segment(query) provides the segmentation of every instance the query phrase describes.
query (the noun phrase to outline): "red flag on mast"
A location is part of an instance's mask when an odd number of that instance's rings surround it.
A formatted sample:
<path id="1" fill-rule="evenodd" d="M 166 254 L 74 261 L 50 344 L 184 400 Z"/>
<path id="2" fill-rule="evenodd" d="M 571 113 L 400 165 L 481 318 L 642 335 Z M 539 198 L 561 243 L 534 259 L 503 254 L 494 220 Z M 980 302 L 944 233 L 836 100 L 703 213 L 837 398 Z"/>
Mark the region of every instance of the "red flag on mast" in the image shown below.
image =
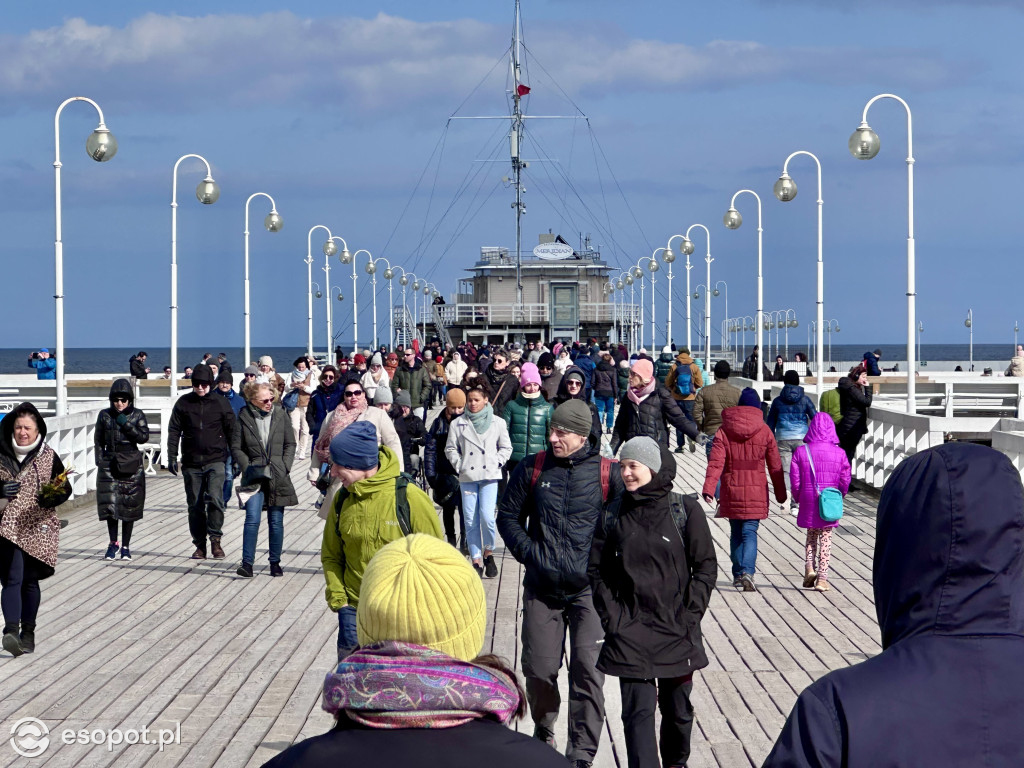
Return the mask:
<path id="1" fill-rule="evenodd" d="M 517 95 L 520 97 L 527 95 L 531 92 L 531 88 L 523 84 L 517 84 Z"/>

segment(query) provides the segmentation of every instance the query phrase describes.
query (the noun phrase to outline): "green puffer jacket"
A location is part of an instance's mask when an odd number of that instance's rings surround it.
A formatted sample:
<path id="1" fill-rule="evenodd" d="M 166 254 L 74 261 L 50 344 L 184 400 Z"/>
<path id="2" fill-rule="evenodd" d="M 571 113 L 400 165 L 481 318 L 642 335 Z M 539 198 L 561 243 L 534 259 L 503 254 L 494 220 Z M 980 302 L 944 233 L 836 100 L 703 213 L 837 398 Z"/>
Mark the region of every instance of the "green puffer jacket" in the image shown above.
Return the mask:
<path id="1" fill-rule="evenodd" d="M 391 383 L 391 387 L 394 394 L 401 390 L 409 392 L 413 408 L 427 405 L 432 389 L 429 373 L 421 360 L 417 359 L 411 369 L 404 364 L 398 369 Z"/>
<path id="2" fill-rule="evenodd" d="M 840 404 L 839 389 L 832 389 L 824 392 L 819 399 L 819 409 L 824 412 L 828 413 L 837 426 L 842 419 Z"/>
<path id="3" fill-rule="evenodd" d="M 526 399 L 521 391 L 518 396 L 505 407 L 503 417 L 507 425 L 512 447 L 511 461 L 520 462 L 525 456 L 537 453 L 547 448 L 547 438 L 554 407 L 541 396 L 535 399 Z"/>
<path id="4" fill-rule="evenodd" d="M 666 378 L 676 362 L 674 355 L 670 352 L 662 352 L 654 365 L 655 371 L 655 376 L 658 380 L 660 384 L 665 385 Z"/>
<path id="5" fill-rule="evenodd" d="M 360 587 L 366 565 L 374 554 L 385 545 L 403 536 L 396 513 L 395 481 L 399 474 L 398 458 L 390 448 L 382 445 L 379 449 L 379 469 L 376 474 L 349 486 L 347 494 L 338 493 L 325 524 L 322 541 L 321 559 L 326 581 L 326 599 L 331 610 L 336 611 L 346 605 L 357 606 Z M 406 488 L 412 531 L 443 538 L 436 510 L 426 493 L 411 482 Z M 337 501 L 344 496 L 340 511 Z"/>

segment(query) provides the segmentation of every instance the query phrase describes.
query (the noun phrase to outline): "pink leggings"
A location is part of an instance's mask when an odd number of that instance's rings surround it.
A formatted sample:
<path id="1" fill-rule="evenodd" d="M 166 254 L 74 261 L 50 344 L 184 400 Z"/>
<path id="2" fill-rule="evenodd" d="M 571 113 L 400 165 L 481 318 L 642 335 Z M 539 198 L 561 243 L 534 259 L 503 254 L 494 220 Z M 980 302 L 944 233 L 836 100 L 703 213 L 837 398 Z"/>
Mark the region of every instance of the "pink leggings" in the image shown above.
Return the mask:
<path id="1" fill-rule="evenodd" d="M 807 570 L 815 572 L 820 580 L 827 581 L 827 577 L 831 551 L 831 544 L 832 528 L 811 528 L 807 529 L 805 549 L 805 562 Z"/>

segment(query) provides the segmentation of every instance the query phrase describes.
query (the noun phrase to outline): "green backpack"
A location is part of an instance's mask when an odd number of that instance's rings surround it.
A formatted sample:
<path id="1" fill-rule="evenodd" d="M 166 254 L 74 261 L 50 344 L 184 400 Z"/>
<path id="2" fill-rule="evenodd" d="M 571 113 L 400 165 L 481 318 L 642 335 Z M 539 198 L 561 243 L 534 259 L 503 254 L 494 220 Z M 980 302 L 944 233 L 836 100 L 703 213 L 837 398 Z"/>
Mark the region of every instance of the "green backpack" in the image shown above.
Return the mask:
<path id="1" fill-rule="evenodd" d="M 407 485 L 414 480 L 412 476 L 401 471 L 395 479 L 395 492 L 396 516 L 403 536 L 407 536 L 412 533 L 411 520 L 411 512 L 407 496 Z M 349 494 L 347 488 L 342 488 L 337 493 L 334 503 L 336 514 L 336 532 L 341 538 L 340 525 L 340 514 L 341 508 Z"/>

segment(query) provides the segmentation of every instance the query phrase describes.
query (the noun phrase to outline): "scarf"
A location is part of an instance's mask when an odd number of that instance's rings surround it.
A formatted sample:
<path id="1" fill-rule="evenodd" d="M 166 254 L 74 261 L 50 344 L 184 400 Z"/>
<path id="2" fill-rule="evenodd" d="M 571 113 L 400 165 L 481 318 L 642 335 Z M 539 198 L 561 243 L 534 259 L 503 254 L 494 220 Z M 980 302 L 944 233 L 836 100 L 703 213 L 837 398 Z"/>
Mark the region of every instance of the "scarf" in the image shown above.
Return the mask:
<path id="1" fill-rule="evenodd" d="M 644 399 L 652 393 L 653 393 L 657 385 L 657 378 L 652 378 L 645 386 L 639 389 L 629 388 L 627 395 L 632 402 L 639 406 Z"/>
<path id="2" fill-rule="evenodd" d="M 538 388 L 537 392 L 530 393 L 523 391 L 520 392 L 524 398 L 528 400 L 532 400 L 537 398 L 541 396 L 542 392 Z"/>
<path id="3" fill-rule="evenodd" d="M 493 407 L 488 403 L 477 413 L 472 413 L 467 409 L 464 413 L 465 417 L 470 421 L 478 435 L 482 435 L 486 433 L 491 426 L 493 417 Z"/>
<path id="4" fill-rule="evenodd" d="M 344 429 L 356 421 L 369 407 L 365 397 L 359 406 L 349 408 L 342 404 L 336 407 L 325 419 L 314 447 L 318 458 L 323 463 L 330 462 L 329 448 L 331 440 Z"/>
<path id="5" fill-rule="evenodd" d="M 264 449 L 268 449 L 271 421 L 271 413 L 268 413 L 257 407 L 250 404 L 249 407 L 252 414 Z"/>
<path id="6" fill-rule="evenodd" d="M 354 722 L 373 728 L 388 729 L 411 728 L 451 728 L 485 717 L 492 717 L 508 725 L 520 700 L 512 682 L 499 672 L 451 657 L 430 648 L 402 642 L 386 641 L 362 648 L 347 657 L 325 678 L 322 708 L 332 714 L 343 713 Z"/>
<path id="7" fill-rule="evenodd" d="M 291 381 L 293 384 L 297 383 L 301 384 L 305 382 L 308 377 L 309 377 L 310 373 L 309 371 L 301 371 L 297 369 L 293 369 L 291 373 Z"/>
<path id="8" fill-rule="evenodd" d="M 24 462 L 26 456 L 38 448 L 42 440 L 42 435 L 39 434 L 34 442 L 26 446 L 19 446 L 12 437 L 11 441 L 14 452 L 19 464 Z"/>

